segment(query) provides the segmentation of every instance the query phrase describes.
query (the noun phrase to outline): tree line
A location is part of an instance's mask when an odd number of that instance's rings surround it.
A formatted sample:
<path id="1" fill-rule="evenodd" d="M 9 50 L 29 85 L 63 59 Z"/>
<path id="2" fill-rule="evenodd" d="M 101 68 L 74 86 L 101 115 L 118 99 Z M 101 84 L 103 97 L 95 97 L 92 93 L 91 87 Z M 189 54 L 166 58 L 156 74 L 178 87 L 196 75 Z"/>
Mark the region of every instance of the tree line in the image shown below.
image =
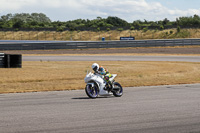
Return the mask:
<path id="1" fill-rule="evenodd" d="M 115 16 L 110 16 L 106 18 L 97 17 L 97 18 L 92 20 L 86 19 L 79 19 L 61 22 L 62 21 L 51 21 L 51 19 L 44 14 L 42 13 L 17 13 L 15 14 L 10 14 L 4 15 L 0 17 L 0 30 L 3 29 L 13 29 L 18 30 L 23 28 L 34 29 L 46 28 L 47 29 L 56 29 L 57 31 L 70 30 L 72 31 L 77 30 L 94 30 L 94 29 L 98 31 L 103 30 L 110 30 L 114 28 L 114 29 L 123 30 L 123 28 L 127 27 L 131 30 L 138 29 L 142 29 L 142 30 L 150 28 L 157 29 L 163 29 L 166 27 L 175 27 L 179 26 L 186 27 L 199 27 L 200 25 L 200 17 L 197 15 L 186 17 L 180 17 L 175 20 L 176 21 L 171 21 L 166 18 L 164 20 L 156 21 L 140 20 L 136 20 L 132 22 L 127 22 L 127 21 Z"/>

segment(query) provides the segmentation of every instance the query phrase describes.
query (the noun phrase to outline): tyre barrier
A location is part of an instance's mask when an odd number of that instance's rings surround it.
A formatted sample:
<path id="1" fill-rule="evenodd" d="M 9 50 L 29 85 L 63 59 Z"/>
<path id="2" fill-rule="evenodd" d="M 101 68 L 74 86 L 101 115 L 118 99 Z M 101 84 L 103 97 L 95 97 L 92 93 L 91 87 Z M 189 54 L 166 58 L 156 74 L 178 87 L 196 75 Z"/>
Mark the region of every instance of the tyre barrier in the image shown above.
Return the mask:
<path id="1" fill-rule="evenodd" d="M 22 55 L 18 54 L 8 54 L 0 53 L 0 68 L 22 68 Z"/>
<path id="2" fill-rule="evenodd" d="M 0 68 L 5 68 L 5 64 L 4 55 L 5 57 L 4 53 L 0 53 Z"/>

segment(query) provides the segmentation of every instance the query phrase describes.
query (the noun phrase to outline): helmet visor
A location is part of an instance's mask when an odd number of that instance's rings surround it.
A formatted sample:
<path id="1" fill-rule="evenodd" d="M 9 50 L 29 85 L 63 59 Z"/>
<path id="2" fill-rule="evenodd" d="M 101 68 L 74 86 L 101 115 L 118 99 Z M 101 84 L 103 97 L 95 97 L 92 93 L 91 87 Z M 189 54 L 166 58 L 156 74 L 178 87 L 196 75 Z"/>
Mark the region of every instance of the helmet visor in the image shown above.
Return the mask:
<path id="1" fill-rule="evenodd" d="M 93 69 L 95 71 L 97 71 L 97 67 L 98 68 L 96 65 Z"/>

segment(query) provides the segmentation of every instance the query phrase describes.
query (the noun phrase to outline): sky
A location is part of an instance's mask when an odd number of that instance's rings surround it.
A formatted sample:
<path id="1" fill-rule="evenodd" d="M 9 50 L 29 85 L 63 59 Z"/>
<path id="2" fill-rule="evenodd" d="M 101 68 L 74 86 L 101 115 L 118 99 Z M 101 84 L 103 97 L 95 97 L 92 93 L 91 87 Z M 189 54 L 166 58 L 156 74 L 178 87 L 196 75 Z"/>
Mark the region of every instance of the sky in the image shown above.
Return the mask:
<path id="1" fill-rule="evenodd" d="M 94 19 L 98 17 L 106 18 L 109 16 L 115 16 L 123 19 L 129 22 L 132 22 L 136 20 L 141 20 L 156 21 L 163 20 L 167 18 L 172 21 L 173 21 L 180 17 L 185 16 L 192 16 L 195 14 L 200 15 L 200 0 L 0 0 L 0 16 L 5 15 L 9 13 L 15 14 L 16 13 L 43 13 L 47 15 L 52 21 L 66 21 L 78 19 Z"/>

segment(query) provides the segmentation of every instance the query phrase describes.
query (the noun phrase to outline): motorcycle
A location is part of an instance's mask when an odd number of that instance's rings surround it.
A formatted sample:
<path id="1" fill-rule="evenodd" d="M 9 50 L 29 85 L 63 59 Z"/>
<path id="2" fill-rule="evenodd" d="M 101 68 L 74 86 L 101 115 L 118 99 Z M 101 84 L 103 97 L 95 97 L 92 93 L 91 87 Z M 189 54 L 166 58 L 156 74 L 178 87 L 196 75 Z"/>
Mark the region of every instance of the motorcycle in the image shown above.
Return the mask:
<path id="1" fill-rule="evenodd" d="M 87 72 L 86 76 L 84 80 L 86 84 L 85 91 L 88 97 L 94 99 L 98 97 L 99 96 L 109 96 L 114 95 L 116 97 L 121 97 L 123 94 L 123 89 L 121 85 L 117 82 L 114 81 L 116 80 L 114 80 L 117 75 L 118 74 L 111 74 L 113 75 L 109 78 L 109 82 L 105 80 L 103 75 L 97 74 L 95 72 L 95 74 L 91 72 Z"/>

